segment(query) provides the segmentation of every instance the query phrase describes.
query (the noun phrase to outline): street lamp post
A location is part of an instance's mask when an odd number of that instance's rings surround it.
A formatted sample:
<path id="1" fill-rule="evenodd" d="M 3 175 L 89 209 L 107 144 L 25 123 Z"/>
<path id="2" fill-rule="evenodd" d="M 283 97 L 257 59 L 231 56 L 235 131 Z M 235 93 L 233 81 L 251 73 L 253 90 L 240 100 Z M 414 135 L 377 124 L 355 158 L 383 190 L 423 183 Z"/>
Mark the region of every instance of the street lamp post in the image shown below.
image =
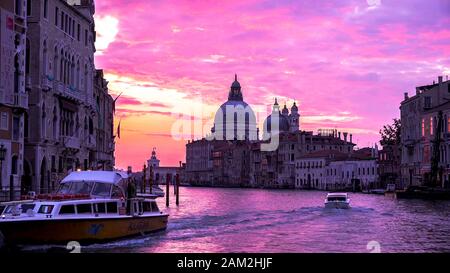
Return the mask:
<path id="1" fill-rule="evenodd" d="M 2 168 L 3 168 L 2 164 L 4 159 L 5 159 L 6 149 L 3 144 L 1 144 L 0 149 L 0 187 L 2 187 L 2 179 L 3 173 Z"/>

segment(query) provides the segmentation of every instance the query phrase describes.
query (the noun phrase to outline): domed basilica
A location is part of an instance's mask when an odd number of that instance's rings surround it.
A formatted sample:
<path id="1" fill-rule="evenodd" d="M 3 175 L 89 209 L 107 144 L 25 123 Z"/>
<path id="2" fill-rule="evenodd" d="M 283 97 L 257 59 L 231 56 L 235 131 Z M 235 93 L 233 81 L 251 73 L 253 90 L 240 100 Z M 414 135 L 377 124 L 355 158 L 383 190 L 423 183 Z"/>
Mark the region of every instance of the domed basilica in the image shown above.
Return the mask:
<path id="1" fill-rule="evenodd" d="M 250 106 L 243 100 L 243 96 L 240 84 L 237 80 L 237 75 L 235 75 L 235 79 L 230 88 L 228 100 L 220 106 L 216 113 L 214 121 L 214 125 L 211 130 L 216 140 L 258 140 L 258 131 L 256 123 L 256 117 Z"/>
<path id="2" fill-rule="evenodd" d="M 257 127 L 256 117 L 251 107 L 243 100 L 243 96 L 240 84 L 237 79 L 237 75 L 235 75 L 235 80 L 231 85 L 227 101 L 220 106 L 215 115 L 214 124 L 211 131 L 215 140 L 259 140 L 259 130 Z M 280 109 L 276 98 L 271 113 L 264 121 L 263 140 L 269 139 L 271 135 L 281 132 L 295 132 L 299 130 L 299 116 L 298 107 L 294 101 L 290 114 L 286 104 L 280 113 Z"/>

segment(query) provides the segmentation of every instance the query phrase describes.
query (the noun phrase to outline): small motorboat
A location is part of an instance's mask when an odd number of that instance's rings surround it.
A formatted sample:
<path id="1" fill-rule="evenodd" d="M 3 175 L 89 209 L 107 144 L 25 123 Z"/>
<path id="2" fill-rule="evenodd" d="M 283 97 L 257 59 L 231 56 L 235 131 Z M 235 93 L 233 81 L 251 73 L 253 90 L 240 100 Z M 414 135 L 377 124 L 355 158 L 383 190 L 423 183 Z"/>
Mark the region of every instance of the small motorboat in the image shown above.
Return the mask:
<path id="1" fill-rule="evenodd" d="M 325 208 L 332 208 L 345 209 L 349 209 L 350 207 L 350 200 L 347 193 L 328 193 L 324 203 L 325 203 Z"/>

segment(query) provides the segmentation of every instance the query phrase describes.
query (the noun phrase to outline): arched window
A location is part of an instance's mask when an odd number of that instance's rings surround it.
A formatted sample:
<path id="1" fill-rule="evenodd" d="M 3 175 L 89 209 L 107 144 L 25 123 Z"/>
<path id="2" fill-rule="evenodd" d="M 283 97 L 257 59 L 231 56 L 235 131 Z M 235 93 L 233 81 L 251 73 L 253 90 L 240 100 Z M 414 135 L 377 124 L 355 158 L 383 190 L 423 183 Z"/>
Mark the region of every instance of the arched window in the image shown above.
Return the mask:
<path id="1" fill-rule="evenodd" d="M 26 39 L 26 51 L 25 60 L 26 58 L 25 65 L 26 75 L 29 75 L 30 71 L 30 53 L 31 55 L 30 43 L 29 39 Z"/>
<path id="2" fill-rule="evenodd" d="M 75 85 L 75 61 L 73 55 L 71 59 L 70 76 L 70 84 L 73 88 Z"/>
<path id="3" fill-rule="evenodd" d="M 47 65 L 48 61 L 47 56 L 47 43 L 48 42 L 44 41 L 43 46 L 43 53 L 42 57 L 43 63 L 43 74 L 46 75 L 47 75 Z"/>
<path id="4" fill-rule="evenodd" d="M 77 64 L 76 80 L 75 86 L 78 91 L 80 88 L 80 63 L 78 59 Z"/>
<path id="5" fill-rule="evenodd" d="M 62 49 L 61 48 L 60 55 L 60 62 L 59 77 L 59 81 L 63 82 L 65 70 L 64 69 L 64 53 Z"/>
<path id="6" fill-rule="evenodd" d="M 87 64 L 85 64 L 84 79 L 84 90 L 86 93 L 87 95 L 88 85 L 88 68 Z"/>
<path id="7" fill-rule="evenodd" d="M 76 137 L 79 137 L 79 128 L 80 126 L 79 121 L 79 117 L 77 113 L 76 118 L 76 122 L 75 133 Z"/>
<path id="8" fill-rule="evenodd" d="M 57 140 L 58 137 L 57 132 L 57 121 L 58 123 L 57 111 L 56 107 L 54 107 L 53 112 L 52 131 L 53 129 L 53 139 Z"/>
<path id="9" fill-rule="evenodd" d="M 58 52 L 56 46 L 54 52 L 53 68 L 52 66 L 53 72 L 53 77 L 55 80 L 58 79 L 58 68 L 57 70 L 58 64 Z"/>
<path id="10" fill-rule="evenodd" d="M 41 123 L 41 136 L 44 140 L 46 137 L 46 119 L 45 102 L 42 106 Z"/>
<path id="11" fill-rule="evenodd" d="M 93 121 L 91 117 L 89 119 L 89 134 L 91 135 L 95 132 L 93 132 L 94 130 L 93 125 Z"/>
<path id="12" fill-rule="evenodd" d="M 17 53 L 14 58 L 14 93 L 19 93 L 20 82 L 20 78 L 19 61 L 19 54 Z"/>

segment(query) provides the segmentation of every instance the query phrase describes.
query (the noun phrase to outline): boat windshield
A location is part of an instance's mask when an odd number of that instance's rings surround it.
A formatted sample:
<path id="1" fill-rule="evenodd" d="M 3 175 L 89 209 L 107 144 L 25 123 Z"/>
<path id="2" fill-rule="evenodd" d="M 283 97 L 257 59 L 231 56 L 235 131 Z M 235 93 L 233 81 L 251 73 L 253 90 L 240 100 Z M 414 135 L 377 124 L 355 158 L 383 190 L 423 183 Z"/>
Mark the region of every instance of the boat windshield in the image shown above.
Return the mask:
<path id="1" fill-rule="evenodd" d="M 94 182 L 88 182 L 82 181 L 84 182 L 69 182 L 61 184 L 57 192 L 57 193 L 62 194 L 90 194 L 93 187 Z"/>
<path id="2" fill-rule="evenodd" d="M 346 197 L 342 196 L 331 196 L 333 197 L 328 197 L 328 201 L 346 201 Z"/>

